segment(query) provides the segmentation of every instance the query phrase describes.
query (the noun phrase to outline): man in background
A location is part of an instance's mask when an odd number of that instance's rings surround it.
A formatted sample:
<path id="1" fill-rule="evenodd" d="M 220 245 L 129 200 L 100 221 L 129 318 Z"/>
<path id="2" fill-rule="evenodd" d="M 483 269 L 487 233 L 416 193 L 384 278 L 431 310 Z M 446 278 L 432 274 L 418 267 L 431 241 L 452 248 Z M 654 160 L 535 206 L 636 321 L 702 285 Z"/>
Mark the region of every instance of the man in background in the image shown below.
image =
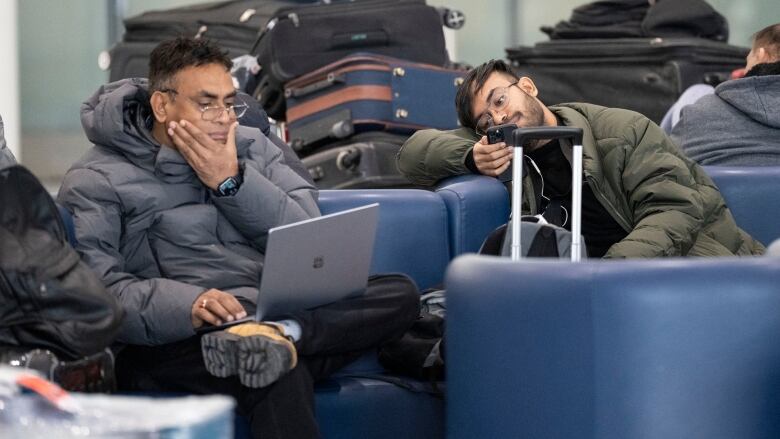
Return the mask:
<path id="1" fill-rule="evenodd" d="M 746 77 L 723 82 L 714 89 L 714 93 L 702 97 L 693 104 L 682 108 L 679 122 L 672 128 L 671 137 L 689 157 L 703 165 L 758 166 L 780 166 L 780 87 L 780 22 L 758 31 L 753 37 L 752 47 L 746 59 Z"/>

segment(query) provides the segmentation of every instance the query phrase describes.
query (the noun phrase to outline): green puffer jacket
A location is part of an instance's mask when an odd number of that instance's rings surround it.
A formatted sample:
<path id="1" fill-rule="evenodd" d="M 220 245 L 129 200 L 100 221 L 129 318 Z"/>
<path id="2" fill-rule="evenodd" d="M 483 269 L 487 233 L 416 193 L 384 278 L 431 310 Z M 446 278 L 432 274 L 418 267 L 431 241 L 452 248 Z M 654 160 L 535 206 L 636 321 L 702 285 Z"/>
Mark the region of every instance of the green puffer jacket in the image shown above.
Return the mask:
<path id="1" fill-rule="evenodd" d="M 759 255 L 765 251 L 763 245 L 738 228 L 719 191 L 700 166 L 684 156 L 660 128 L 644 116 L 631 111 L 578 103 L 571 103 L 548 107 L 565 125 L 583 128 L 583 159 L 584 177 L 603 206 L 629 234 L 611 247 L 604 257 L 611 258 L 677 256 L 704 256 Z M 432 185 L 444 177 L 469 173 L 465 160 L 478 138 L 473 131 L 461 128 L 453 131 L 424 130 L 416 133 L 405 143 L 398 155 L 398 168 L 416 184 Z M 524 181 L 524 210 L 537 213 L 530 181 Z"/>

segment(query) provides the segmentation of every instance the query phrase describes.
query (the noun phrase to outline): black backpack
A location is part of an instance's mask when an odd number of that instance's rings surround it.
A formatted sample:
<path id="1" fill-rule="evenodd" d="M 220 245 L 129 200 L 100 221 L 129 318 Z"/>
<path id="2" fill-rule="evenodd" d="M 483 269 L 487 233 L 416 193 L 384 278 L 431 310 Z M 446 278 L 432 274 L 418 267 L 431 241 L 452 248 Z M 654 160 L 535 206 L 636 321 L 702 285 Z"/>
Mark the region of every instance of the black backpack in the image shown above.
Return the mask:
<path id="1" fill-rule="evenodd" d="M 116 298 L 107 292 L 99 278 L 80 260 L 79 256 L 67 241 L 65 229 L 56 204 L 38 180 L 26 169 L 18 165 L 0 170 L 0 354 L 32 350 L 52 351 L 60 361 L 71 361 L 101 354 L 114 339 L 118 332 L 123 312 Z"/>

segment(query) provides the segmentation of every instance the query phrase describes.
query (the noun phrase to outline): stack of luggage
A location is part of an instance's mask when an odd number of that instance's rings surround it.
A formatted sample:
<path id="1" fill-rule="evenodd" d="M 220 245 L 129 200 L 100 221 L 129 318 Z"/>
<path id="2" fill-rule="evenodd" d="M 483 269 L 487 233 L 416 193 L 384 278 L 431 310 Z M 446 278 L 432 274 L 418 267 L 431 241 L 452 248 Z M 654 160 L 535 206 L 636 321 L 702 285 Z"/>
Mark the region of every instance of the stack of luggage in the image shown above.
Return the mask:
<path id="1" fill-rule="evenodd" d="M 403 143 L 414 131 L 424 128 L 452 129 L 459 127 L 453 97 L 466 71 L 452 67 L 445 45 L 443 25 L 458 28 L 464 22 L 460 12 L 426 5 L 425 0 L 370 0 L 319 2 L 268 0 L 233 0 L 146 13 L 125 20 L 126 34 L 110 52 L 110 80 L 147 75 L 148 56 L 154 46 L 163 40 L 181 36 L 212 39 L 226 49 L 232 58 L 257 60 L 260 68 L 252 72 L 251 80 L 237 80 L 242 89 L 259 101 L 301 159 L 319 188 L 363 188 L 412 186 L 395 167 L 395 156 Z"/>
<path id="2" fill-rule="evenodd" d="M 546 104 L 566 102 L 587 102 L 610 107 L 627 108 L 641 113 L 658 123 L 684 90 L 696 83 L 715 85 L 727 79 L 733 70 L 744 66 L 748 50 L 727 44 L 728 28 L 725 18 L 703 0 L 682 0 L 649 2 L 645 0 L 601 0 L 575 8 L 571 18 L 552 27 L 543 27 L 542 31 L 550 35 L 551 41 L 539 43 L 531 47 L 525 46 L 506 48 L 507 56 L 520 73 L 532 77 L 540 91 L 540 99 Z"/>

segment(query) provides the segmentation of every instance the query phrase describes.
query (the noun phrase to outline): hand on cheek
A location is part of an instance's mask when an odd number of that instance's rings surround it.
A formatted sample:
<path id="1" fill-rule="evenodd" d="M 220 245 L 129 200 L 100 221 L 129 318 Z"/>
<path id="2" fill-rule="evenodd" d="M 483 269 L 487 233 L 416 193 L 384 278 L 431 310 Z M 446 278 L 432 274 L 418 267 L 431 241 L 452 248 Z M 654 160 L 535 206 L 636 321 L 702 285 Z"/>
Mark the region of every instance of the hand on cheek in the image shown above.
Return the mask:
<path id="1" fill-rule="evenodd" d="M 235 142 L 235 133 L 237 122 L 233 123 L 229 129 L 226 142 L 224 144 L 213 139 L 193 124 L 185 120 L 178 122 L 171 122 L 168 127 L 168 133 L 177 149 L 194 170 L 203 184 L 212 189 L 216 189 L 219 184 L 229 177 L 234 176 L 238 173 L 238 163 Z"/>

